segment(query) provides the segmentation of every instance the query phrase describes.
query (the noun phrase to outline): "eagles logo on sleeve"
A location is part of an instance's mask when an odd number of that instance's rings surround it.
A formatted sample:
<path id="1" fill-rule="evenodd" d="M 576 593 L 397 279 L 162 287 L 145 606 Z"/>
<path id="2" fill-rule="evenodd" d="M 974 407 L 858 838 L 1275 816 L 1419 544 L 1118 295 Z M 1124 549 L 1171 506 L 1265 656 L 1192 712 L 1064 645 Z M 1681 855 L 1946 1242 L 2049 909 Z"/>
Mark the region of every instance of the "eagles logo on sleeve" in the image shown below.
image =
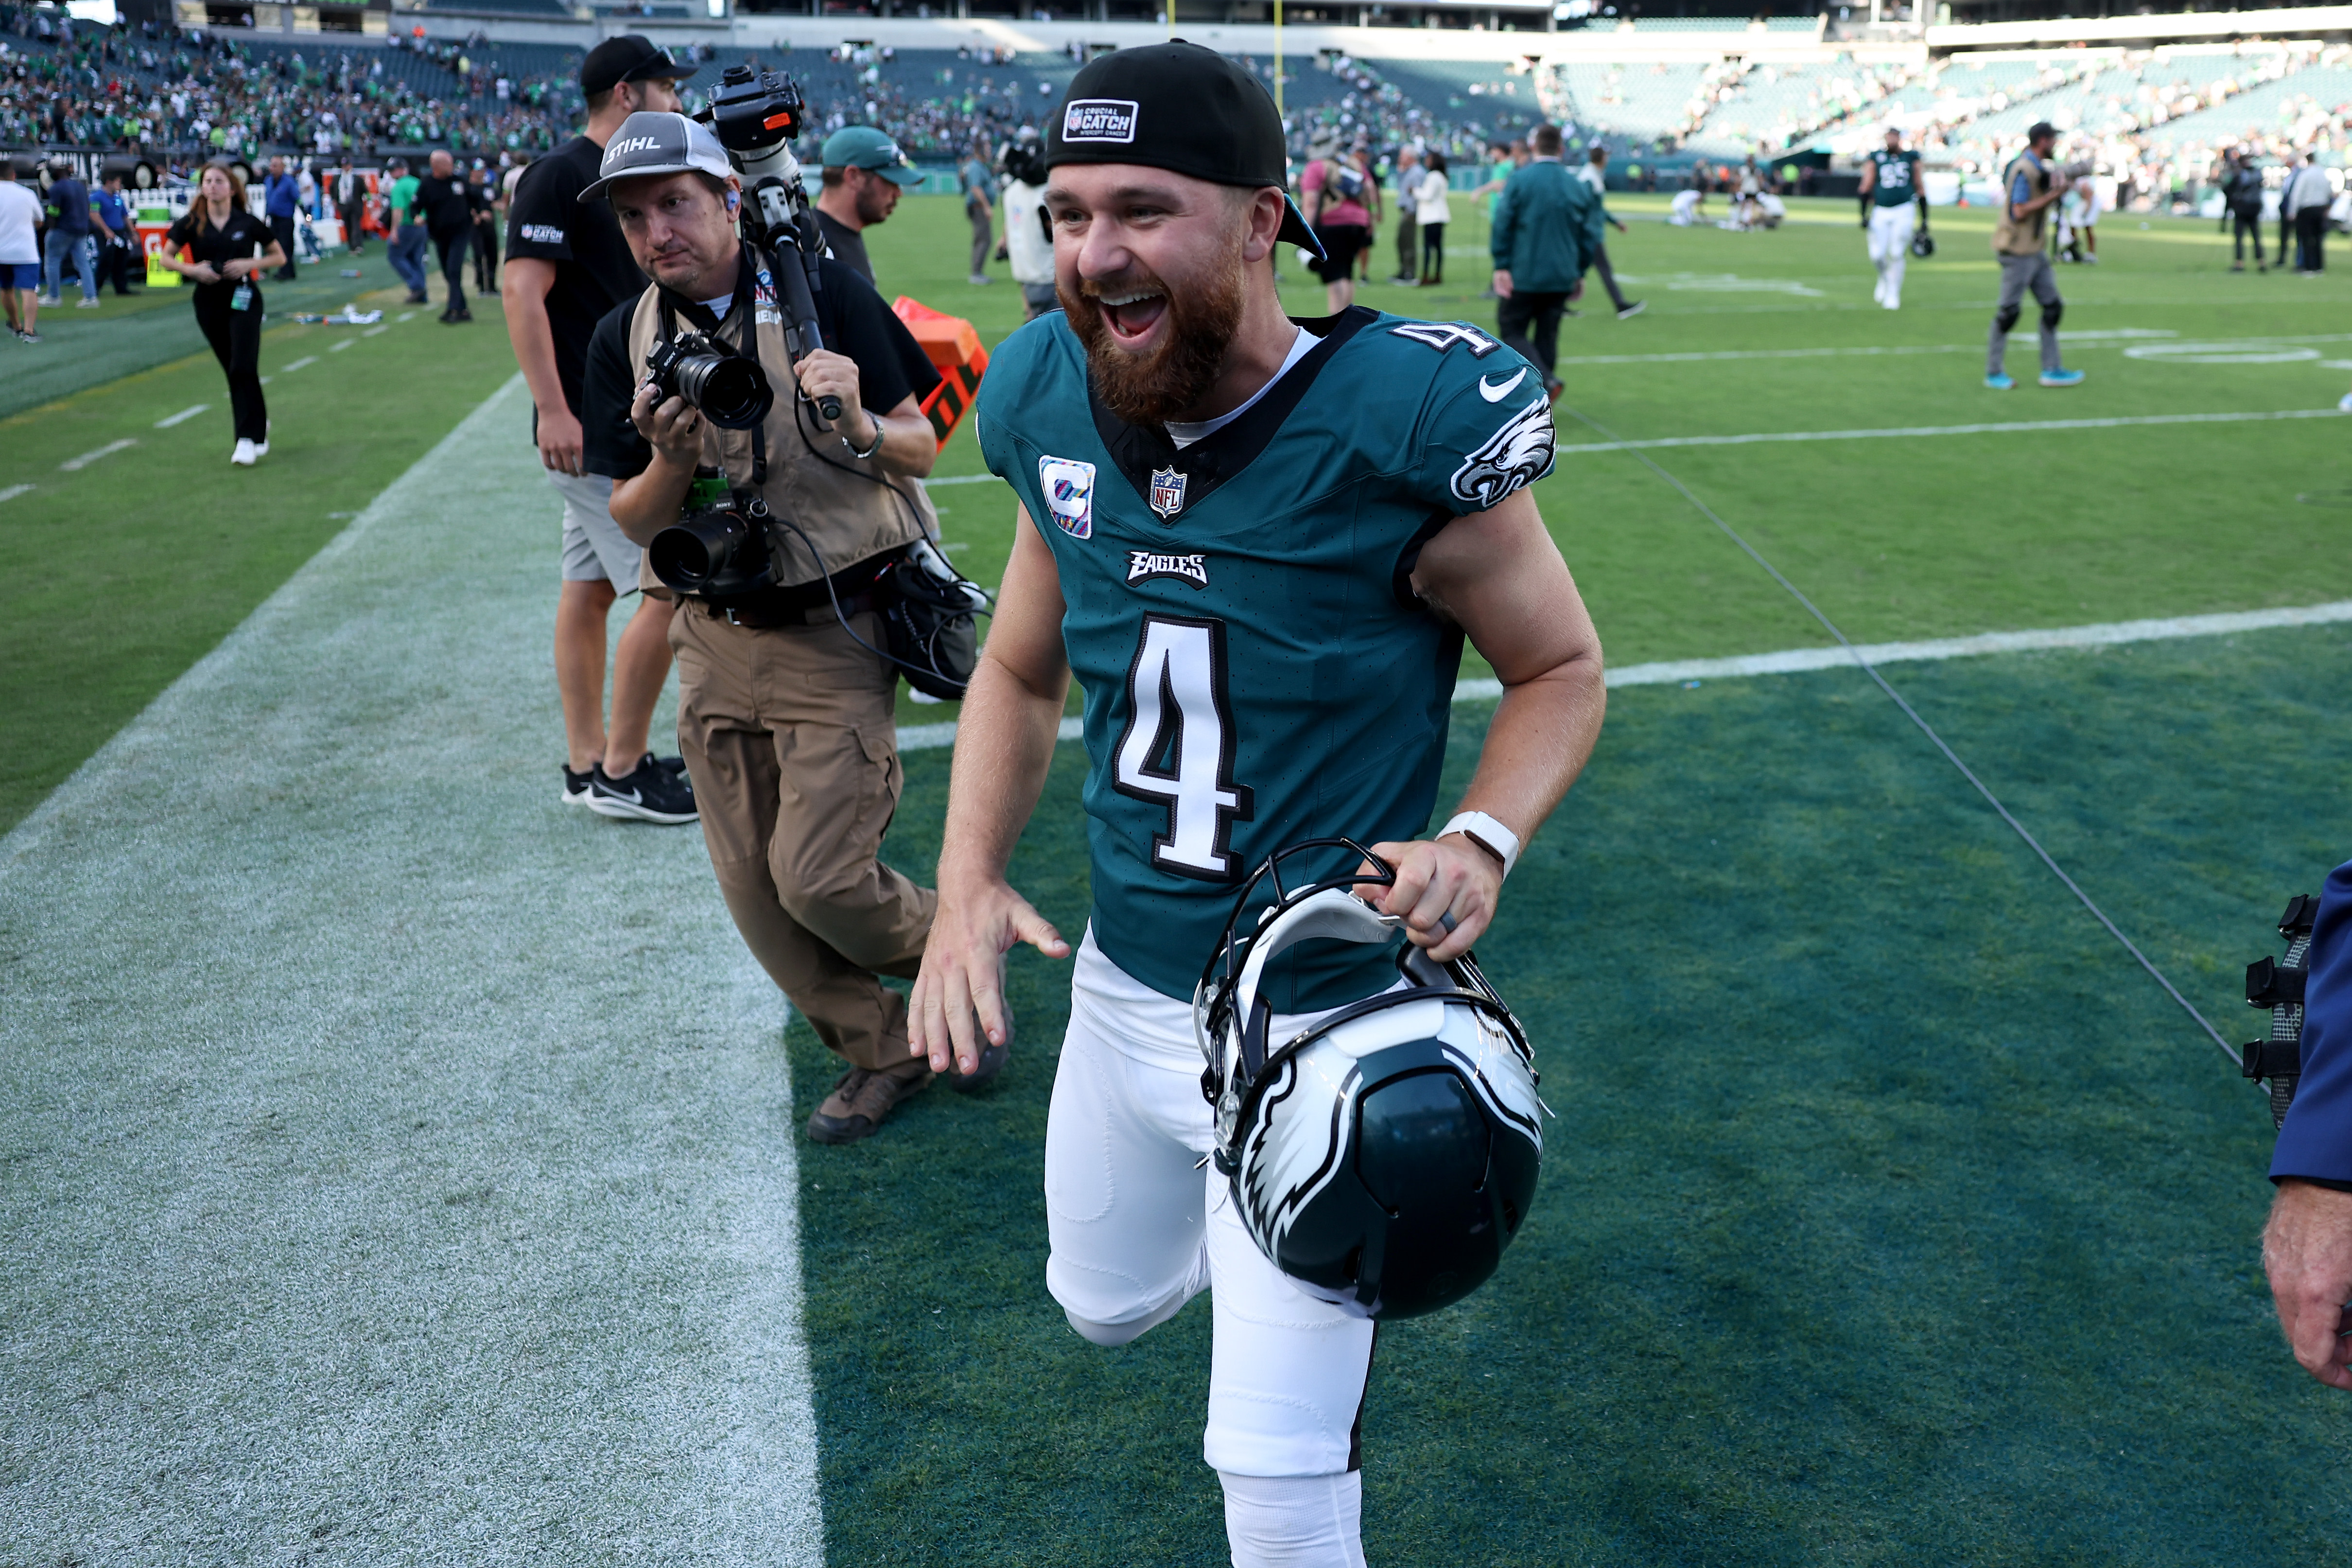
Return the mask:
<path id="1" fill-rule="evenodd" d="M 1543 477 L 1552 467 L 1555 442 L 1554 426 L 1548 400 L 1538 396 L 1507 421 L 1467 458 L 1451 478 L 1451 491 L 1456 499 L 1481 510 L 1491 509 L 1505 497 Z"/>

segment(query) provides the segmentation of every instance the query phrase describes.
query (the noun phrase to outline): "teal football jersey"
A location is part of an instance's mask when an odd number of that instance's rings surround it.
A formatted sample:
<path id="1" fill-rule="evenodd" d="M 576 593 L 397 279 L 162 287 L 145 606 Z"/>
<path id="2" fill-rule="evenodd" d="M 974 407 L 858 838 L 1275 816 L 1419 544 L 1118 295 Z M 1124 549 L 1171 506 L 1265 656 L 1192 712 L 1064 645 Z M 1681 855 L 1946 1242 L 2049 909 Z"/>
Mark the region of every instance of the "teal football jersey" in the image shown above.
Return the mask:
<path id="1" fill-rule="evenodd" d="M 1919 154 L 1911 149 L 1890 153 L 1882 148 L 1869 154 L 1875 172 L 1873 196 L 1874 205 L 1881 207 L 1898 207 L 1911 205 L 1916 199 L 1918 189 L 1916 175 Z"/>
<path id="2" fill-rule="evenodd" d="M 1055 556 L 1065 602 L 1064 641 L 1083 696 L 1094 936 L 1106 956 L 1156 992 L 1188 1000 L 1230 912 L 1236 883 L 1275 850 L 1309 837 L 1344 835 L 1367 844 L 1425 832 L 1435 798 L 1462 638 L 1413 595 L 1408 579 L 1423 544 L 1454 517 L 1482 510 L 1550 471 L 1555 436 L 1540 375 L 1478 328 L 1407 320 L 1360 308 L 1300 325 L 1321 341 L 1235 420 L 1181 450 L 1160 427 L 1127 426 L 1092 398 L 1083 348 L 1058 311 L 1021 329 L 993 354 L 976 405 L 977 434 L 988 467 L 1013 486 Z M 1378 952 L 1311 943 L 1271 1000 L 1279 1012 L 1338 1005 L 1392 984 L 1393 969 Z M 1334 855 L 1324 875 L 1352 868 Z"/>

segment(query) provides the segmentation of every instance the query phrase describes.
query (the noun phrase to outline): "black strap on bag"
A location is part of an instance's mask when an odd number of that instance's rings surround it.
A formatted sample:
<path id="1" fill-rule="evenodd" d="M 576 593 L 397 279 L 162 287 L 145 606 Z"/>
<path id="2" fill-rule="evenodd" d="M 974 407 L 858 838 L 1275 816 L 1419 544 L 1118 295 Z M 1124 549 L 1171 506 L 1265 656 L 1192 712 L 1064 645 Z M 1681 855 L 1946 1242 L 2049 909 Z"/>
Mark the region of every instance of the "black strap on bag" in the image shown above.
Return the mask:
<path id="1" fill-rule="evenodd" d="M 2294 1098 L 2301 1073 L 2300 1050 L 2308 951 L 2320 900 L 2311 895 L 2297 895 L 2289 901 L 2277 927 L 2287 944 L 2283 962 L 2265 956 L 2247 966 L 2245 996 L 2250 1006 L 2269 1011 L 2272 1026 L 2267 1038 L 2246 1043 L 2242 1054 L 2242 1072 L 2248 1080 L 2267 1080 L 2275 1129 L 2282 1126 Z"/>

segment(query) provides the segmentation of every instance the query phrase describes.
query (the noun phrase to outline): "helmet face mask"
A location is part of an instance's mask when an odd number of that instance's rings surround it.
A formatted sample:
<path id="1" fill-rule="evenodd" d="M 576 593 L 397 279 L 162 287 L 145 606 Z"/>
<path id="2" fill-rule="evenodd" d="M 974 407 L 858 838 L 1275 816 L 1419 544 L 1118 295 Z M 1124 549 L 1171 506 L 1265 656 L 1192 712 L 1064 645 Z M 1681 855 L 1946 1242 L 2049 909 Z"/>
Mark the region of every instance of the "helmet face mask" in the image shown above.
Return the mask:
<path id="1" fill-rule="evenodd" d="M 1268 961 L 1300 941 L 1391 942 L 1402 934 L 1402 920 L 1376 912 L 1347 889 L 1390 877 L 1349 875 L 1286 889 L 1279 864 L 1304 850 L 1343 848 L 1381 864 L 1349 840 L 1315 840 L 1280 851 L 1247 881 L 1195 997 L 1196 1031 L 1208 1062 L 1202 1088 L 1216 1109 L 1216 1159 L 1255 1243 L 1302 1290 L 1365 1318 L 1397 1319 L 1436 1311 L 1468 1294 L 1491 1275 L 1531 1205 L 1542 1158 L 1537 1079 L 1523 1031 L 1468 955 L 1441 966 L 1407 943 L 1399 953 L 1400 986 L 1333 1011 L 1307 1026 L 1278 1030 L 1258 988 Z M 1234 935 L 1259 882 L 1271 877 L 1276 900 L 1245 935 Z"/>

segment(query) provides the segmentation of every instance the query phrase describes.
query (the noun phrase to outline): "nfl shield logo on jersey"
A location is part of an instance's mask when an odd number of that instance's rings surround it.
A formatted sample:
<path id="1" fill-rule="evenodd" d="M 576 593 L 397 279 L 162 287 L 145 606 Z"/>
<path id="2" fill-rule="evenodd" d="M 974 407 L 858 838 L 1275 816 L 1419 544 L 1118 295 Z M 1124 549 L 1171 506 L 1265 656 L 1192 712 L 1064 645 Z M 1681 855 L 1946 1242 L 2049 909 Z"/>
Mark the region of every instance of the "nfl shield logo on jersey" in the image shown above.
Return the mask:
<path id="1" fill-rule="evenodd" d="M 1183 508 L 1188 476 L 1171 468 L 1154 470 L 1151 476 L 1149 502 L 1152 510 L 1164 519 L 1171 518 Z"/>

